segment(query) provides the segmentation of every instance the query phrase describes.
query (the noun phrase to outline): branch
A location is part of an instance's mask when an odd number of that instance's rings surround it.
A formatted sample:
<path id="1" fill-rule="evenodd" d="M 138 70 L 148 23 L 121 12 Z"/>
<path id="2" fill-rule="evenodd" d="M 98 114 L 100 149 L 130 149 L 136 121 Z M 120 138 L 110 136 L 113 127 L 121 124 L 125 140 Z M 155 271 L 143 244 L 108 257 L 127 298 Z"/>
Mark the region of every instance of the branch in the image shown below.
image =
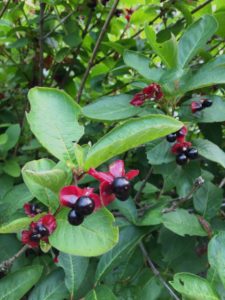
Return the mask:
<path id="1" fill-rule="evenodd" d="M 11 0 L 8 0 L 4 6 L 0 13 L 0 20 L 2 18 L 7 9 L 9 5 Z"/>
<path id="2" fill-rule="evenodd" d="M 10 269 L 16 259 L 21 255 L 28 249 L 28 245 L 24 245 L 16 254 L 9 259 L 5 261 L 3 261 L 0 265 L 0 271 L 6 272 L 9 268 Z"/>
<path id="3" fill-rule="evenodd" d="M 46 4 L 43 2 L 41 2 L 40 5 L 40 13 L 39 28 L 40 32 L 39 41 L 39 86 L 42 86 L 43 84 L 43 70 L 44 66 L 43 53 L 43 45 L 44 39 L 43 41 L 44 21 L 44 12 Z"/>
<path id="4" fill-rule="evenodd" d="M 192 198 L 193 194 L 204 184 L 204 180 L 201 176 L 196 179 L 195 180 L 191 190 L 190 191 L 185 197 L 181 198 L 179 198 L 172 203 L 171 207 L 165 209 L 161 212 L 165 213 L 173 211 L 178 207 L 187 201 Z"/>
<path id="5" fill-rule="evenodd" d="M 107 17 L 99 35 L 94 48 L 93 53 L 88 63 L 88 65 L 85 72 L 81 82 L 77 97 L 77 102 L 79 103 L 81 98 L 84 87 L 90 71 L 92 67 L 99 48 L 102 40 L 109 24 L 114 14 L 116 8 L 118 4 L 119 0 L 115 0 L 111 9 Z"/>
<path id="6" fill-rule="evenodd" d="M 60 23 L 55 26 L 50 32 L 46 34 L 43 38 L 44 39 L 48 38 L 55 30 L 59 27 L 72 15 L 77 11 L 77 8 L 75 9 L 68 14 L 68 15 L 61 19 Z"/>
<path id="7" fill-rule="evenodd" d="M 174 292 L 171 288 L 163 278 L 160 273 L 158 269 L 155 266 L 153 262 L 149 256 L 145 248 L 143 243 L 141 242 L 139 246 L 148 264 L 148 265 L 152 271 L 154 275 L 158 277 L 163 286 L 167 289 L 168 293 L 176 300 L 180 300 L 180 299 Z"/>
<path id="8" fill-rule="evenodd" d="M 219 185 L 219 188 L 222 188 L 225 184 L 225 178 L 223 178 Z"/>
<path id="9" fill-rule="evenodd" d="M 134 198 L 134 202 L 137 203 L 138 203 L 140 199 L 139 199 L 142 192 L 145 187 L 146 184 L 152 173 L 153 169 L 154 168 L 150 167 L 148 172 L 145 177 L 144 180 L 141 185 L 139 189 Z"/>

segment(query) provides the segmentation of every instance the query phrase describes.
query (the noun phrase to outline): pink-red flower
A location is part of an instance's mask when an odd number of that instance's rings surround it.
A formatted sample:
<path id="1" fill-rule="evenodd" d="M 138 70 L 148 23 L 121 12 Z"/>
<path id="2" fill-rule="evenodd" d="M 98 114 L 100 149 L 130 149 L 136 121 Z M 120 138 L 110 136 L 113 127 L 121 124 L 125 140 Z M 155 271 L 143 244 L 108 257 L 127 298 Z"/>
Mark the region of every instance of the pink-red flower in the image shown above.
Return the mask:
<path id="1" fill-rule="evenodd" d="M 61 189 L 60 194 L 60 202 L 62 206 L 71 207 L 69 208 L 74 208 L 77 201 L 80 197 L 86 196 L 90 198 L 94 201 L 95 205 L 95 209 L 97 209 L 101 207 L 101 203 L 99 195 L 98 195 L 93 192 L 94 190 L 94 188 L 88 188 L 90 187 L 84 188 L 82 189 L 77 186 L 72 185 L 70 186 L 66 186 Z"/>
<path id="2" fill-rule="evenodd" d="M 156 100 L 160 100 L 163 96 L 163 94 L 160 85 L 156 84 L 157 83 L 153 83 L 143 89 L 142 91 L 134 95 L 134 96 L 130 102 L 131 105 L 136 106 L 140 106 L 144 104 L 144 103 L 147 99 Z"/>
<path id="3" fill-rule="evenodd" d="M 185 151 L 189 148 L 190 148 L 192 144 L 191 143 L 191 142 L 184 141 L 182 142 L 178 143 L 180 142 L 174 144 L 171 149 L 172 153 L 177 154 L 179 154 Z"/>
<path id="4" fill-rule="evenodd" d="M 25 203 L 23 207 L 24 209 L 25 214 L 31 217 L 33 217 L 38 214 L 42 212 L 40 208 L 35 204 L 29 203 Z"/>
<path id="5" fill-rule="evenodd" d="M 203 108 L 202 103 L 199 101 L 195 101 L 191 102 L 191 109 L 192 113 L 194 113 L 198 111 L 201 111 Z"/>
<path id="6" fill-rule="evenodd" d="M 109 171 L 107 172 L 103 172 L 97 171 L 93 168 L 91 168 L 88 172 L 88 174 L 92 176 L 96 179 L 101 182 L 100 187 L 100 193 L 102 205 L 106 206 L 107 205 L 113 201 L 116 197 L 121 200 L 126 200 L 126 199 L 129 195 L 130 189 L 129 180 L 133 179 L 135 177 L 139 174 L 139 170 L 132 170 L 126 173 L 125 174 L 124 161 L 120 160 L 118 160 L 114 162 L 109 166 Z"/>
<path id="7" fill-rule="evenodd" d="M 22 231 L 22 239 L 21 237 L 22 243 L 29 245 L 32 248 L 38 247 L 39 245 L 40 240 L 42 240 L 46 242 L 48 242 L 48 236 L 52 234 L 56 227 L 57 226 L 55 217 L 51 214 L 49 213 L 42 217 L 36 222 L 31 222 L 30 227 L 29 225 L 29 230 L 26 230 Z"/>

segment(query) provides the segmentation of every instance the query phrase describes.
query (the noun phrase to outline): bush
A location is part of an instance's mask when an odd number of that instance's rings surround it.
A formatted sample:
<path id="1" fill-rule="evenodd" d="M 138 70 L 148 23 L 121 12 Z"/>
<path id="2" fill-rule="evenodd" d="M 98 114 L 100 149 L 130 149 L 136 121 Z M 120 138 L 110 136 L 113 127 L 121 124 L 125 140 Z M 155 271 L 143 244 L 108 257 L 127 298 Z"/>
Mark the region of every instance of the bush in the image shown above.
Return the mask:
<path id="1" fill-rule="evenodd" d="M 0 141 L 1 162 L 0 167 L 0 276 L 0 299 L 132 299 L 205 299 L 223 299 L 225 292 L 225 237 L 223 188 L 225 184 L 224 175 L 225 160 L 224 143 L 225 102 L 223 97 L 225 82 L 224 30 L 225 6 L 221 1 L 131 1 L 80 1 L 3 1 L 0 5 L 1 66 L 0 71 L 1 124 Z"/>

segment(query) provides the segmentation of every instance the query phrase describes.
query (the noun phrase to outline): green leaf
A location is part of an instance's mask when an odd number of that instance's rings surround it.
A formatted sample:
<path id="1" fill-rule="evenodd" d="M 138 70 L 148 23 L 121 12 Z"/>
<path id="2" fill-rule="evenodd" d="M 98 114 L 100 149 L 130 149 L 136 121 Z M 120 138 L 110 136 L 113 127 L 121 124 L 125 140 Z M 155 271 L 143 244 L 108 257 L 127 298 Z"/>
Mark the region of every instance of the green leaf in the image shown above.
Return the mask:
<path id="1" fill-rule="evenodd" d="M 147 158 L 150 164 L 155 165 L 160 165 L 166 163 L 168 163 L 175 160 L 174 156 L 171 151 L 171 145 L 164 137 L 164 139 L 151 142 L 147 144 L 146 149 Z"/>
<path id="2" fill-rule="evenodd" d="M 33 265 L 33 266 L 26 267 L 1 279 L 0 284 L 0 299 L 3 300 L 21 300 L 24 295 L 28 292 L 39 279 L 42 273 L 42 266 L 37 265 Z"/>
<path id="3" fill-rule="evenodd" d="M 176 273 L 173 280 L 174 281 L 170 282 L 170 283 L 174 289 L 181 293 L 183 297 L 186 297 L 183 299 L 198 300 L 219 300 L 219 299 L 207 280 L 196 275 L 188 273 Z"/>
<path id="4" fill-rule="evenodd" d="M 193 196 L 194 202 L 194 206 L 197 212 L 198 211 L 205 219 L 210 219 L 217 215 L 217 214 L 220 209 L 223 199 L 223 191 L 215 185 L 210 182 L 205 182 L 203 186 L 195 192 Z"/>
<path id="5" fill-rule="evenodd" d="M 145 33 L 148 41 L 153 50 L 155 51 L 162 60 L 166 66 L 166 67 L 171 68 L 175 68 L 177 65 L 177 42 L 175 37 L 172 33 L 171 39 L 168 40 L 162 43 L 161 44 L 157 43 L 156 36 L 155 32 L 153 28 L 149 26 L 145 26 Z"/>
<path id="6" fill-rule="evenodd" d="M 218 27 L 218 31 L 217 29 L 216 34 L 222 37 L 223 38 L 225 38 L 225 10 L 223 9 L 224 10 L 217 11 L 214 13 L 214 17 L 215 17 L 217 21 L 219 26 Z"/>
<path id="7" fill-rule="evenodd" d="M 193 141 L 193 145 L 198 149 L 199 154 L 207 159 L 217 163 L 224 167 L 225 169 L 225 152 L 221 149 L 215 144 L 208 140 L 204 139 L 196 139 Z"/>
<path id="8" fill-rule="evenodd" d="M 0 145 L 1 145 L 5 144 L 8 140 L 8 135 L 5 133 L 1 134 L 0 135 Z"/>
<path id="9" fill-rule="evenodd" d="M 15 213 L 17 210 L 22 208 L 25 203 L 31 201 L 33 198 L 32 194 L 29 191 L 25 185 L 26 184 L 20 184 L 15 186 L 5 194 L 0 203 L 0 214 L 1 222 L 8 220 L 9 216 Z"/>
<path id="10" fill-rule="evenodd" d="M 89 259 L 86 257 L 81 257 L 68 254 L 64 253 L 61 252 L 59 256 L 59 261 L 58 265 L 62 267 L 65 273 L 65 284 L 70 293 L 71 297 L 72 298 L 73 298 L 79 288 L 85 277 L 89 262 Z"/>
<path id="11" fill-rule="evenodd" d="M 56 269 L 47 276 L 38 284 L 35 287 L 31 292 L 29 296 L 29 300 L 60 300 L 69 299 L 68 291 L 67 290 L 64 281 L 64 274 L 62 270 L 60 269 Z"/>
<path id="12" fill-rule="evenodd" d="M 221 97 L 214 95 L 210 95 L 205 97 L 213 101 L 213 105 L 210 107 L 201 111 L 196 113 L 192 113 L 191 110 L 191 102 L 194 101 L 201 101 L 199 100 L 203 98 L 201 97 L 193 97 L 191 100 L 185 101 L 181 107 L 179 114 L 180 118 L 184 121 L 189 121 L 199 123 L 208 123 L 221 122 L 225 121 L 225 102 L 222 97 Z"/>
<path id="13" fill-rule="evenodd" d="M 141 226 L 157 225 L 162 223 L 163 221 L 163 216 L 162 212 L 166 205 L 165 203 L 161 203 L 163 204 L 158 204 L 153 207 L 152 207 L 147 211 L 146 212 L 143 217 L 139 220 L 138 225 Z"/>
<path id="14" fill-rule="evenodd" d="M 106 300 L 104 299 L 111 300 L 115 300 L 119 299 L 115 296 L 110 288 L 104 285 L 100 285 L 102 286 L 99 286 L 95 289 L 89 292 L 87 296 L 85 296 L 84 300 Z"/>
<path id="15" fill-rule="evenodd" d="M 122 229 L 119 236 L 119 242 L 112 250 L 105 254 L 100 258 L 96 272 L 95 279 L 97 283 L 103 276 L 109 272 L 114 268 L 119 265 L 123 259 L 131 253 L 143 236 L 144 236 L 145 232 L 132 226 L 129 226 Z"/>
<path id="16" fill-rule="evenodd" d="M 74 163 L 76 160 L 74 152 L 74 147 L 73 143 L 78 141 L 82 136 L 84 132 L 83 126 L 80 126 L 78 122 L 78 118 L 80 111 L 79 105 L 68 95 L 63 91 L 51 88 L 42 88 L 38 87 L 30 90 L 28 96 L 31 107 L 31 111 L 27 115 L 28 122 L 33 133 L 43 146 L 52 154 L 60 160 L 71 163 Z"/>
<path id="17" fill-rule="evenodd" d="M 82 224 L 78 226 L 73 226 L 68 223 L 67 217 L 69 210 L 64 208 L 57 216 L 57 227 L 53 234 L 49 238 L 51 245 L 61 251 L 69 254 L 81 256 L 87 256 L 87 257 L 100 255 L 110 250 L 118 241 L 118 228 L 114 226 L 114 219 L 111 213 L 107 209 L 103 208 L 96 212 L 86 218 Z"/>
<path id="18" fill-rule="evenodd" d="M 0 232 L 1 234 L 12 233 L 16 233 L 24 229 L 28 228 L 29 224 L 33 221 L 37 221 L 43 214 L 39 214 L 34 217 L 35 218 L 26 217 L 17 219 L 12 221 L 8 223 L 4 223 L 0 225 Z"/>
<path id="19" fill-rule="evenodd" d="M 206 236 L 207 234 L 202 227 L 199 222 L 197 218 L 194 214 L 191 214 L 187 211 L 183 209 L 176 209 L 178 210 L 172 212 L 166 213 L 163 216 L 163 223 L 165 227 L 177 234 L 182 236 L 186 235 L 195 236 Z"/>
<path id="20" fill-rule="evenodd" d="M 84 107 L 83 106 L 82 112 L 85 116 L 91 119 L 102 120 L 110 120 L 108 121 L 119 120 L 124 119 L 138 114 L 143 109 L 136 107 L 132 106 L 129 102 L 131 101 L 132 97 L 131 95 L 121 94 L 120 95 L 112 96 L 107 96 L 103 97 L 99 100 Z"/>
<path id="21" fill-rule="evenodd" d="M 183 91 L 187 92 L 195 89 L 199 89 L 204 87 L 211 86 L 217 84 L 224 84 L 225 82 L 225 55 L 220 55 L 222 56 L 217 57 L 209 62 L 200 67 L 198 71 L 190 76 L 189 75 L 189 80 L 186 81 L 186 85 L 183 86 Z"/>
<path id="22" fill-rule="evenodd" d="M 3 171 L 7 174 L 13 177 L 19 177 L 20 175 L 20 166 L 16 160 L 14 159 L 9 159 L 11 160 L 7 160 L 4 164 L 3 167 Z"/>
<path id="23" fill-rule="evenodd" d="M 120 211 L 130 222 L 135 223 L 137 218 L 137 211 L 136 206 L 132 198 L 130 196 L 126 201 L 114 200 L 110 205 L 110 209 L 115 209 Z"/>
<path id="24" fill-rule="evenodd" d="M 216 20 L 213 16 L 209 15 L 204 15 L 198 20 L 190 26 L 188 28 L 184 33 L 179 42 L 178 49 L 178 63 L 182 68 L 186 66 L 189 61 L 193 58 L 202 47 L 204 47 L 206 43 L 210 38 L 216 31 L 218 26 Z"/>
<path id="25" fill-rule="evenodd" d="M 69 177 L 67 173 L 63 170 L 59 168 L 57 168 L 56 164 L 52 161 L 48 159 L 42 159 L 38 160 L 29 162 L 23 167 L 22 172 L 23 177 L 24 181 L 32 194 L 34 196 L 41 202 L 47 206 L 52 208 L 54 210 L 59 206 L 59 202 L 58 195 L 59 190 L 69 182 Z"/>
<path id="26" fill-rule="evenodd" d="M 107 134 L 100 139 L 90 150 L 87 156 L 85 164 L 85 169 L 87 170 L 91 167 L 96 167 L 111 158 L 128 150 L 136 147 L 140 145 L 148 142 L 176 131 L 182 127 L 182 123 L 170 117 L 161 115 L 150 115 L 145 117 L 137 118 L 129 120 L 123 123 L 112 130 Z"/>
<path id="27" fill-rule="evenodd" d="M 163 70 L 158 68 L 149 68 L 149 64 L 150 60 L 141 54 L 138 53 L 133 51 L 128 50 L 124 52 L 123 58 L 126 65 L 132 68 L 138 72 L 141 75 L 147 79 L 153 82 L 159 82 L 160 78 L 163 74 Z"/>
<path id="28" fill-rule="evenodd" d="M 220 232 L 220 233 L 213 237 L 210 241 L 208 247 L 208 258 L 210 266 L 214 268 L 217 272 L 222 282 L 224 287 L 225 287 L 225 267 L 224 269 L 225 261 L 225 254 L 224 250 L 225 240 L 225 232 Z"/>
<path id="29" fill-rule="evenodd" d="M 12 126 L 11 124 L 5 132 L 6 135 L 7 133 L 8 138 L 6 143 L 5 144 L 0 146 L 0 150 L 7 151 L 11 149 L 17 144 L 20 134 L 21 130 L 19 124 L 13 124 Z"/>

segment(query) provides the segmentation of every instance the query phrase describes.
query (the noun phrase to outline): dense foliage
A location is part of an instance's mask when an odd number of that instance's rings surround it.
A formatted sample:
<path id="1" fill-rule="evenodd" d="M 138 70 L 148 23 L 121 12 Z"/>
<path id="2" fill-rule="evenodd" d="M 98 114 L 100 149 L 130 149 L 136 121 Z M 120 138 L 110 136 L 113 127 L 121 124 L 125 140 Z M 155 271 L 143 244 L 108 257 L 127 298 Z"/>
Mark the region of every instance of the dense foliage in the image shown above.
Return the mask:
<path id="1" fill-rule="evenodd" d="M 0 247 L 0 300 L 85 299 L 89 300 L 134 299 L 148 300 L 179 299 L 212 300 L 225 299 L 225 206 L 223 188 L 225 184 L 224 171 L 225 165 L 224 140 L 225 102 L 224 98 L 225 76 L 225 2 L 220 0 L 114 0 L 59 0 L 31 1 L 3 0 L 0 4 Z"/>

